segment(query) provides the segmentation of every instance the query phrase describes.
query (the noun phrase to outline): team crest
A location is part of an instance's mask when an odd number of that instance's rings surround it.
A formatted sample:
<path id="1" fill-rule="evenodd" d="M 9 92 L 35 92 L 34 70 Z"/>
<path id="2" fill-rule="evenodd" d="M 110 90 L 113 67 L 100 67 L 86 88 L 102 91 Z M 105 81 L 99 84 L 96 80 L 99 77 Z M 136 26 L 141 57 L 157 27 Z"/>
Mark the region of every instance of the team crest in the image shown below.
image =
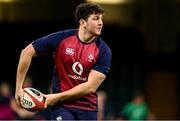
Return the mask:
<path id="1" fill-rule="evenodd" d="M 88 62 L 93 62 L 94 58 L 92 54 L 91 53 L 88 57 Z"/>

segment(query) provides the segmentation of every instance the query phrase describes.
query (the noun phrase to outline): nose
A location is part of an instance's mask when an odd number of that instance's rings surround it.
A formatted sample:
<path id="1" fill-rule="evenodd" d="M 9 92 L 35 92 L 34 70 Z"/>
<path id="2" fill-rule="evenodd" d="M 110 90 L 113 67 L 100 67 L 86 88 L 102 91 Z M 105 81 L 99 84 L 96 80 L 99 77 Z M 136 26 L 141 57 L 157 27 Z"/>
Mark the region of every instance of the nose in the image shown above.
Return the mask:
<path id="1" fill-rule="evenodd" d="M 103 25 L 103 23 L 102 19 L 99 19 L 99 20 L 98 24 L 101 25 Z"/>

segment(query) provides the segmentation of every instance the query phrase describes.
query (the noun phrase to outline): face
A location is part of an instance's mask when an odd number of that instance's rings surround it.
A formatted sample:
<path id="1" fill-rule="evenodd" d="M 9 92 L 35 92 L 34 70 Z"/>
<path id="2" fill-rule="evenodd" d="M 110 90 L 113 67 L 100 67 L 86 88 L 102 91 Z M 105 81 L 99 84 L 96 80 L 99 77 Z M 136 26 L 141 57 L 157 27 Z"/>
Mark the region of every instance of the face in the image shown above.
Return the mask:
<path id="1" fill-rule="evenodd" d="M 103 28 L 103 23 L 102 18 L 103 20 L 103 15 L 101 14 L 91 14 L 87 20 L 85 22 L 84 27 L 89 33 L 94 35 L 97 36 L 101 34 L 102 26 Z"/>

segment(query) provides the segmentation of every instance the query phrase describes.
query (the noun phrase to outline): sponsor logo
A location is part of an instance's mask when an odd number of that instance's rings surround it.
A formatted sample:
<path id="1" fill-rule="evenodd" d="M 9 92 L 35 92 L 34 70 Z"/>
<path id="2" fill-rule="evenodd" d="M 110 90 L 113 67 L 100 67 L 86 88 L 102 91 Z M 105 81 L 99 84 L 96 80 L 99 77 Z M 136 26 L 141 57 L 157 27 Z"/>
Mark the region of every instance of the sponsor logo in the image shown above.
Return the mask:
<path id="1" fill-rule="evenodd" d="M 66 54 L 69 55 L 74 55 L 75 53 L 75 49 L 71 48 L 66 48 Z"/>
<path id="2" fill-rule="evenodd" d="M 25 99 L 23 99 L 23 105 L 25 105 L 29 107 L 32 107 L 32 102 Z"/>
<path id="3" fill-rule="evenodd" d="M 27 93 L 24 93 L 22 105 L 22 107 L 27 108 L 31 108 L 35 107 L 35 105 L 31 98 L 30 97 Z"/>
<path id="4" fill-rule="evenodd" d="M 63 120 L 62 116 L 59 116 L 55 119 L 58 121 L 62 121 Z"/>
<path id="5" fill-rule="evenodd" d="M 76 62 L 72 65 L 72 69 L 74 72 L 75 73 L 79 75 L 81 75 L 83 71 L 83 68 L 80 62 Z"/>
<path id="6" fill-rule="evenodd" d="M 69 77 L 75 80 L 79 80 L 86 81 L 87 79 L 88 78 L 83 78 L 80 76 L 72 75 L 68 74 Z"/>
<path id="7" fill-rule="evenodd" d="M 76 75 L 72 75 L 68 74 L 68 78 L 69 77 L 75 80 L 80 80 L 85 81 L 88 79 L 86 78 L 82 78 L 81 76 L 83 72 L 83 67 L 81 63 L 80 62 L 76 62 L 72 65 L 72 69 L 75 74 L 78 74 Z"/>

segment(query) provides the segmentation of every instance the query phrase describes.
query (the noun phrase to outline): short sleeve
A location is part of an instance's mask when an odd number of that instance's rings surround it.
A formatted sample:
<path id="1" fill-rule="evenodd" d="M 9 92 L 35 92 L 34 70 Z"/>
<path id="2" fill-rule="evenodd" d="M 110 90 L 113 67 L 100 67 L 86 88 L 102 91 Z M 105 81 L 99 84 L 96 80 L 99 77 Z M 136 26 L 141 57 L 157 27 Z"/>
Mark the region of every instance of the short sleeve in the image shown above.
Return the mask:
<path id="1" fill-rule="evenodd" d="M 73 30 L 64 30 L 66 31 L 61 31 L 53 33 L 38 39 L 32 42 L 32 44 L 35 50 L 37 55 L 51 54 L 55 54 L 54 53 L 56 49 L 56 48 L 61 41 L 66 37 L 69 35 L 70 35 L 75 31 Z"/>
<path id="2" fill-rule="evenodd" d="M 107 45 L 107 43 L 106 45 L 103 41 L 99 46 L 99 50 L 100 50 L 99 56 L 97 61 L 93 68 L 93 69 L 102 73 L 106 75 L 107 75 L 110 69 L 111 63 L 112 54 L 110 49 Z"/>

